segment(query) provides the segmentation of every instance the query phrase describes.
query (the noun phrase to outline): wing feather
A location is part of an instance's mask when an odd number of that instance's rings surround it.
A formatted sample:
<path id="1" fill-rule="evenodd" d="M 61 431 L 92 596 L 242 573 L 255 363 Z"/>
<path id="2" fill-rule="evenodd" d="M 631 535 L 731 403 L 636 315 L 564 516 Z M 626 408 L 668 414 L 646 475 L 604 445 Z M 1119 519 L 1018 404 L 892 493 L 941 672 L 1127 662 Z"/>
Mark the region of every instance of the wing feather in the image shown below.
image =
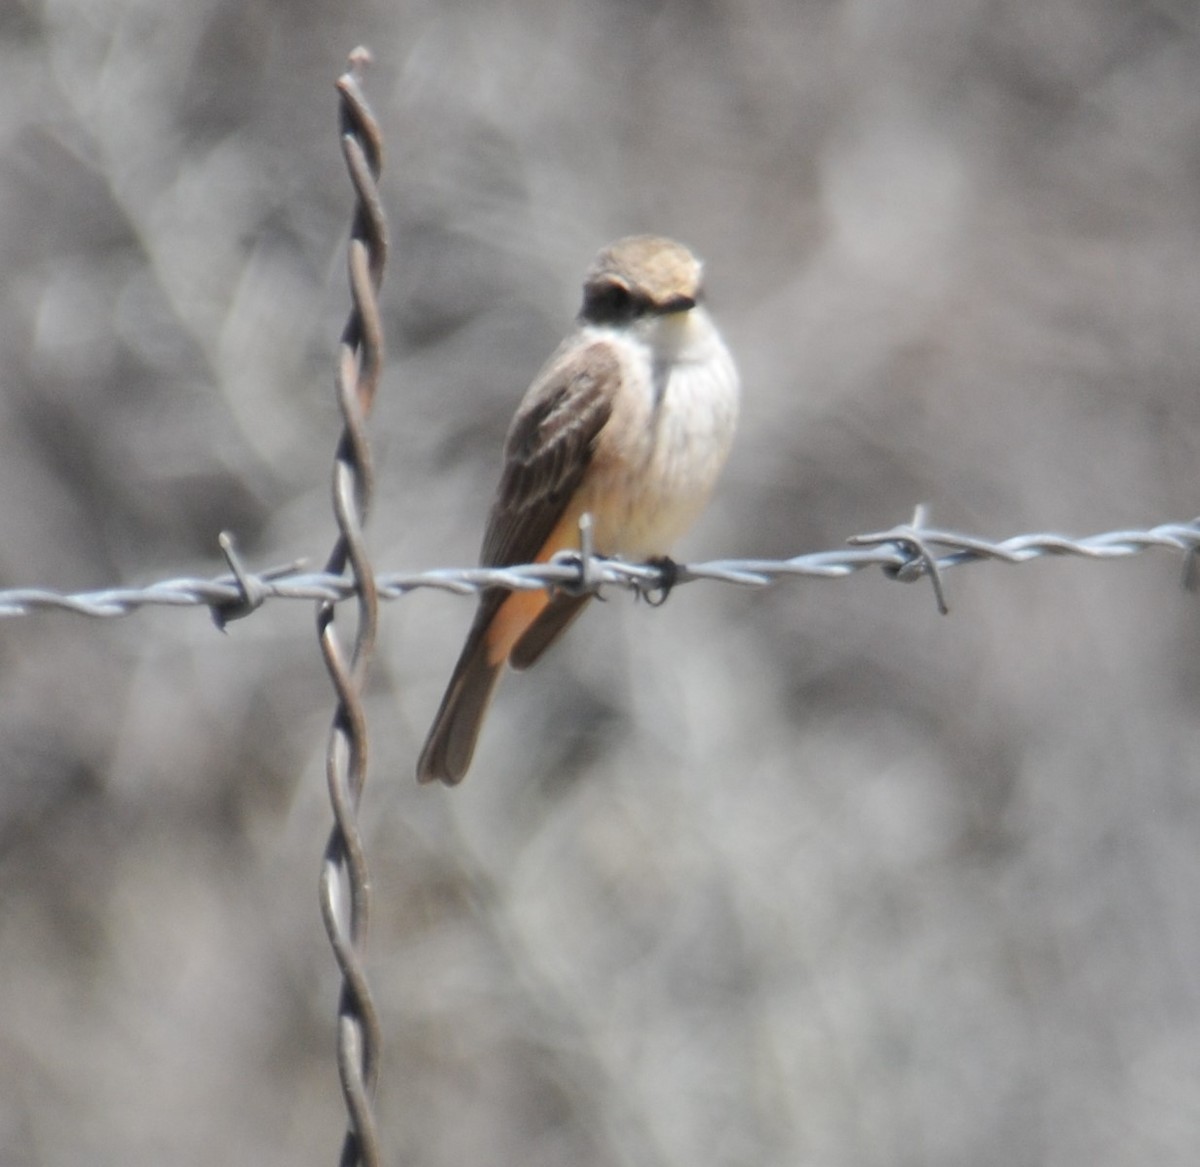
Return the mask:
<path id="1" fill-rule="evenodd" d="M 600 433 L 610 417 L 621 372 L 620 362 L 609 345 L 598 341 L 573 355 L 553 361 L 529 390 L 514 419 L 506 441 L 503 473 L 484 536 L 480 562 L 485 566 L 508 566 L 532 561 L 543 548 L 587 471 Z"/>

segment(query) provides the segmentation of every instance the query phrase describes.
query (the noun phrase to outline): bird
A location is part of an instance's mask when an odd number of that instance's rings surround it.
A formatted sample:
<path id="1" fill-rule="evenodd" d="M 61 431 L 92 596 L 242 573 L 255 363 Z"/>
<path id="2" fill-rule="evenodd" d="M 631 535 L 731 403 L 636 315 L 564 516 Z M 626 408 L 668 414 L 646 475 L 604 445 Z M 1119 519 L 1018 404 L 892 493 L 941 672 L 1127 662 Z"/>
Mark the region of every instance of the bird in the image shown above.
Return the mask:
<path id="1" fill-rule="evenodd" d="M 479 561 L 486 568 L 545 562 L 560 551 L 580 548 L 580 520 L 590 515 L 593 551 L 600 556 L 661 561 L 704 510 L 730 450 L 739 412 L 740 382 L 734 361 L 703 302 L 702 264 L 688 248 L 666 237 L 634 234 L 601 249 L 584 277 L 582 307 L 570 332 L 533 381 L 516 410 L 505 440 L 500 479 L 486 524 Z M 516 591 L 491 586 L 481 592 L 473 622 L 418 761 L 417 779 L 455 785 L 466 775 L 494 691 L 506 665 L 521 671 L 533 665 L 582 612 L 590 597 L 559 590 Z"/>

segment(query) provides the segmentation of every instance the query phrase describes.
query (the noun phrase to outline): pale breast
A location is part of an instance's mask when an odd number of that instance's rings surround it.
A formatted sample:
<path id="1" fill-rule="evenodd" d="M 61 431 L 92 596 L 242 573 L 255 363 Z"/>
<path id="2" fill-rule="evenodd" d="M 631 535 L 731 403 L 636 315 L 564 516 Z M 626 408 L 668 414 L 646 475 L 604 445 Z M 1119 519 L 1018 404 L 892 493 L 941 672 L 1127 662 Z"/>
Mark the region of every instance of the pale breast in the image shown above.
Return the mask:
<path id="1" fill-rule="evenodd" d="M 704 509 L 729 452 L 737 419 L 739 387 L 733 360 L 706 318 L 697 321 L 704 330 L 691 348 L 655 369 L 652 349 L 642 343 L 621 344 L 625 381 L 611 418 L 602 433 L 595 454 L 586 507 L 593 515 L 597 551 L 637 559 L 666 555 Z"/>

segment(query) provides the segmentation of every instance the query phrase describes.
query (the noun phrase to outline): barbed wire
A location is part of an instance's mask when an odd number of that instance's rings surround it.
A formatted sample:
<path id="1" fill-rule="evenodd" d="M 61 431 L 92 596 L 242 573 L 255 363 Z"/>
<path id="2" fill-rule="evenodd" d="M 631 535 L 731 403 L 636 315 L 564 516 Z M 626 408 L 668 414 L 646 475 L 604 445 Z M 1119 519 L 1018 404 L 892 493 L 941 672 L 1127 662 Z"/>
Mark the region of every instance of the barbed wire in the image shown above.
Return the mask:
<path id="1" fill-rule="evenodd" d="M 423 588 L 471 596 L 488 587 L 527 590 L 554 588 L 592 592 L 612 587 L 654 596 L 669 587 L 702 581 L 764 587 L 792 578 L 842 579 L 874 566 L 901 582 L 940 577 L 946 569 L 987 561 L 1020 564 L 1043 558 L 1067 556 L 1103 560 L 1127 558 L 1160 548 L 1186 554 L 1189 586 L 1195 586 L 1196 560 L 1200 553 L 1200 519 L 1140 529 L 1122 529 L 1076 538 L 1048 532 L 1016 535 L 996 541 L 912 523 L 881 532 L 849 537 L 846 547 L 797 555 L 786 559 L 744 558 L 673 564 L 637 563 L 565 552 L 546 563 L 499 568 L 445 568 L 376 574 L 374 583 L 379 601 L 395 601 Z M 227 535 L 221 537 L 232 571 L 213 578 L 181 577 L 145 585 L 66 593 L 44 588 L 0 589 L 0 618 L 57 610 L 98 618 L 124 617 L 147 607 L 207 607 L 219 627 L 249 614 L 269 600 L 301 600 L 335 604 L 356 597 L 359 585 L 345 574 L 306 571 L 302 561 L 251 573 L 240 562 Z"/>

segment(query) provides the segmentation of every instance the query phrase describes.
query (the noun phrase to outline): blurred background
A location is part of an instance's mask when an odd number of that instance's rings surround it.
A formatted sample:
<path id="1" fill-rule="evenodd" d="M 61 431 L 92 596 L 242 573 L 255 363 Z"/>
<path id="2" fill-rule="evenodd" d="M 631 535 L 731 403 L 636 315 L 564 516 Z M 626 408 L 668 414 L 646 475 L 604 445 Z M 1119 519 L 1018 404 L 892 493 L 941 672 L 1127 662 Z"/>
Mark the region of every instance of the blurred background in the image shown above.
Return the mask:
<path id="1" fill-rule="evenodd" d="M 744 423 L 716 500 L 679 558 L 795 555 L 905 520 L 922 501 L 935 523 L 990 537 L 1052 529 L 1075 535 L 1189 519 L 1200 510 L 1200 14 L 1189 0 L 3 0 L 0 40 L 0 585 L 82 589 L 222 571 L 216 533 L 229 527 L 252 566 L 324 557 L 334 536 L 327 487 L 338 424 L 331 390 L 351 196 L 338 149 L 333 82 L 356 43 L 376 54 L 366 84 L 385 131 L 393 255 L 383 294 L 391 360 L 372 424 L 379 482 L 369 538 L 380 571 L 473 564 L 511 410 L 576 311 L 581 274 L 600 245 L 631 230 L 672 234 L 706 258 L 710 303 L 744 372 Z M 952 615 L 939 618 L 927 585 L 903 589 L 875 574 L 754 591 L 698 583 L 654 611 L 622 594 L 593 609 L 542 666 L 503 685 L 468 782 L 453 791 L 415 786 L 414 759 L 471 617 L 470 600 L 420 592 L 387 607 L 370 697 L 372 772 L 362 813 L 375 883 L 369 969 L 387 1036 L 377 1104 L 388 1162 L 411 1164 L 807 1164 L 834 1167 L 1194 1164 L 1200 1149 L 1200 601 L 1181 590 L 1178 555 L 977 567 L 947 576 Z M 275 603 L 218 636 L 204 609 L 148 611 L 114 622 L 49 613 L 0 623 L 0 1161 L 5 1164 L 332 1163 L 344 1125 L 333 1054 L 337 975 L 319 920 L 315 884 L 329 820 L 321 761 L 332 704 L 307 605 Z"/>

